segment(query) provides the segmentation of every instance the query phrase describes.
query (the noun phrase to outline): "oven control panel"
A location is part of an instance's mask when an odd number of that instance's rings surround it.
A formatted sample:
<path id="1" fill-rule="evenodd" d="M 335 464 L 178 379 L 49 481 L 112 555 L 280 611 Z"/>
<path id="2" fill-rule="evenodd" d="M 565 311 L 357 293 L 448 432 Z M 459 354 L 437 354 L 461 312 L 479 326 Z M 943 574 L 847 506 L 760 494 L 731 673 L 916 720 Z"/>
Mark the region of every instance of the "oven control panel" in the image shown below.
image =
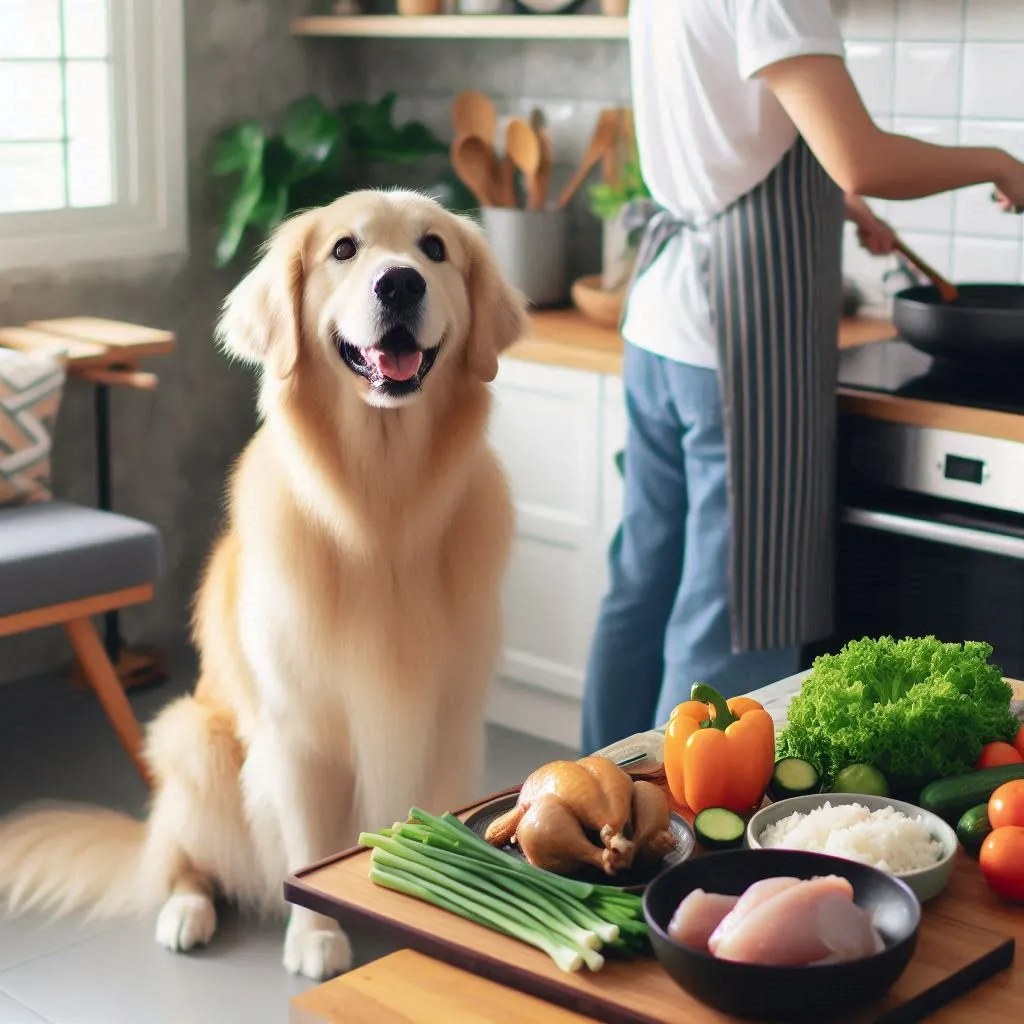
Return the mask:
<path id="1" fill-rule="evenodd" d="M 995 510 L 1024 513 L 1024 443 L 965 434 L 937 429 L 850 416 L 840 420 L 841 473 L 845 483 L 890 488 L 974 505 Z"/>

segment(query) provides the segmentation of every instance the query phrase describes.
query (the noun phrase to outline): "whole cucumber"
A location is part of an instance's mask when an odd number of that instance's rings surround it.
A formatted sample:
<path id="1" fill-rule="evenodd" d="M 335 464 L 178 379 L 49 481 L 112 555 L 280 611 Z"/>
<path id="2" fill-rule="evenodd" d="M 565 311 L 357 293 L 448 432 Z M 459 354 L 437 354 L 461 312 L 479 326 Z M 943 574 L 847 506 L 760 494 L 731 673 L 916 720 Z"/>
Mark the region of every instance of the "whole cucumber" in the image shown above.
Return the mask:
<path id="1" fill-rule="evenodd" d="M 936 814 L 954 827 L 965 812 L 976 805 L 987 802 L 994 791 L 1004 783 L 1024 778 L 1024 763 L 982 769 L 961 775 L 938 780 L 927 785 L 921 792 L 919 804 L 922 808 Z"/>
<path id="2" fill-rule="evenodd" d="M 977 858 L 982 844 L 992 830 L 988 817 L 988 804 L 985 802 L 968 809 L 959 819 L 956 829 L 957 836 L 965 851 L 972 857 Z"/>

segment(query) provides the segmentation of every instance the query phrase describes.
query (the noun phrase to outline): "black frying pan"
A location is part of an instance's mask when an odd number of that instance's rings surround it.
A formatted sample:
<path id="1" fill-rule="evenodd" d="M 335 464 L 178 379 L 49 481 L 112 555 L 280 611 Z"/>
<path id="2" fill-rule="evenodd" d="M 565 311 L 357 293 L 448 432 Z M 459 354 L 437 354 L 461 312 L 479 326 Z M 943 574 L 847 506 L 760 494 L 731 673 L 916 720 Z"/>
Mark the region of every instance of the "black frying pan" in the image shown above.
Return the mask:
<path id="1" fill-rule="evenodd" d="M 917 349 L 937 359 L 970 364 L 973 368 L 994 368 L 1011 365 L 1024 370 L 1024 285 L 1004 284 L 957 284 L 958 297 L 952 302 L 943 302 L 935 286 L 917 286 L 902 290 L 894 296 L 894 323 L 899 335 Z"/>

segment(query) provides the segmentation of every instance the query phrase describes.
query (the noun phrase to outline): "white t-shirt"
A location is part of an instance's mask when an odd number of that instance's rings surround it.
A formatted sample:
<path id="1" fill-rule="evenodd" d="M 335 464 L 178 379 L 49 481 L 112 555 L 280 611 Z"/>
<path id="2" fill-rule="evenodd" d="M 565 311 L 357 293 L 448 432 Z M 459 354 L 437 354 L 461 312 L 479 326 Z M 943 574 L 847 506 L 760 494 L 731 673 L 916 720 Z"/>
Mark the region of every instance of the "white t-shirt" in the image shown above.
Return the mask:
<path id="1" fill-rule="evenodd" d="M 810 54 L 845 55 L 840 29 L 830 0 L 631 0 L 629 18 L 632 97 L 641 167 L 653 199 L 673 215 L 701 224 L 762 182 L 797 139 L 796 128 L 765 83 L 755 75 L 764 68 L 783 59 Z M 638 347 L 680 362 L 711 368 L 717 367 L 717 348 L 701 276 L 707 265 L 707 233 L 688 230 L 672 239 L 631 290 L 622 331 L 627 340 Z"/>

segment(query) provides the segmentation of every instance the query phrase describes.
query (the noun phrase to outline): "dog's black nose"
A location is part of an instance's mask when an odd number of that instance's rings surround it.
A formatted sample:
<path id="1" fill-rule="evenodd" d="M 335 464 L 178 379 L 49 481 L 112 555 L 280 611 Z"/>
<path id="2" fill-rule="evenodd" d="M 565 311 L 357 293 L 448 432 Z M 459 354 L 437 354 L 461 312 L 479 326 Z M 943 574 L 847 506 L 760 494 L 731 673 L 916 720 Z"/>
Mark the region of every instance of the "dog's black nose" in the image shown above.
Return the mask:
<path id="1" fill-rule="evenodd" d="M 426 281 L 418 271 L 409 267 L 393 267 L 379 276 L 374 283 L 374 291 L 383 306 L 395 312 L 407 311 L 419 304 L 426 292 Z"/>

